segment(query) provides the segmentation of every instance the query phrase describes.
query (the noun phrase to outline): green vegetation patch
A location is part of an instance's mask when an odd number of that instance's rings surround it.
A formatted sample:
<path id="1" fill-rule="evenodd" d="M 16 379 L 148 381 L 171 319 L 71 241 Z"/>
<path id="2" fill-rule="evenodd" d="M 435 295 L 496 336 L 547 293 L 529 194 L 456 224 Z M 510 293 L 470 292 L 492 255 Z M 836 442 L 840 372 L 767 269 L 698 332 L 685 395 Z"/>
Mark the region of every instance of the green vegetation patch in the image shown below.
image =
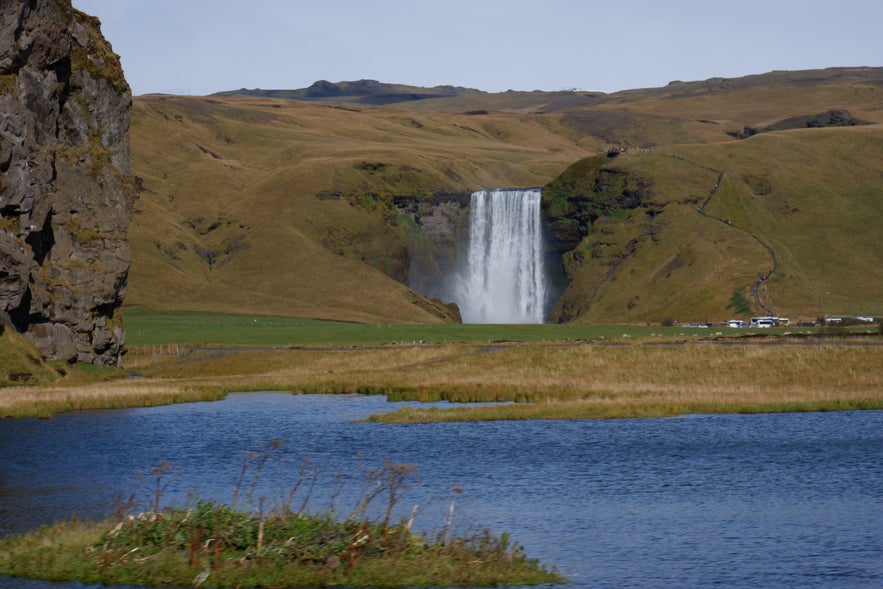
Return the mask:
<path id="1" fill-rule="evenodd" d="M 737 288 L 731 295 L 727 308 L 734 311 L 736 313 L 744 315 L 750 315 L 751 311 L 751 306 L 749 301 L 748 301 Z"/>
<path id="2" fill-rule="evenodd" d="M 132 346 L 175 344 L 196 344 L 280 347 L 293 346 L 355 346 L 403 343 L 486 343 L 510 341 L 526 342 L 659 337 L 675 337 L 687 335 L 713 336 L 717 330 L 701 330 L 645 325 L 527 324 L 520 325 L 352 323 L 268 316 L 194 312 L 163 312 L 143 310 L 127 310 L 124 316 L 128 343 Z M 750 332 L 720 328 L 721 332 L 733 335 Z"/>

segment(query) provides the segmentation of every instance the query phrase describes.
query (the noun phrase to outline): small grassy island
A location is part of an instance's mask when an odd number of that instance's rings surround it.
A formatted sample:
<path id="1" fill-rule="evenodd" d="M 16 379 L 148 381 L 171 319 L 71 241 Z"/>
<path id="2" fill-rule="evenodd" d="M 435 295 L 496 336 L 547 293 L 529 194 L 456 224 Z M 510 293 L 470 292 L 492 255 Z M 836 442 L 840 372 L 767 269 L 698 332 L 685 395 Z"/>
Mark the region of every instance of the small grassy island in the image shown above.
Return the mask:
<path id="1" fill-rule="evenodd" d="M 153 505 L 137 514 L 132 503 L 117 509 L 114 517 L 98 522 L 73 519 L 43 527 L 28 534 L 0 539 L 0 574 L 49 580 L 76 580 L 87 583 L 117 583 L 206 587 L 268 587 L 369 586 L 381 587 L 531 585 L 564 582 L 562 577 L 528 556 L 504 534 L 497 536 L 484 529 L 455 532 L 450 522 L 433 534 L 412 532 L 413 515 L 394 522 L 393 509 L 416 471 L 412 465 L 385 463 L 381 468 L 365 471 L 370 483 L 360 504 L 345 519 L 336 518 L 333 508 L 315 514 L 307 511 L 311 481 L 306 469 L 302 469 L 300 479 L 279 507 L 265 513 L 262 502 L 251 500 L 260 469 L 269 454 L 253 455 L 254 476 L 243 507 L 237 510 L 238 483 L 229 505 L 206 499 L 193 499 L 184 507 L 160 507 L 164 477 L 172 472 L 167 462 L 150 470 L 156 481 Z M 294 499 L 299 489 L 305 498 Z"/>
<path id="2" fill-rule="evenodd" d="M 127 583 L 143 585 L 171 584 L 184 586 L 231 587 L 400 586 L 485 586 L 506 584 L 531 585 L 563 581 L 560 577 L 526 556 L 504 536 L 496 537 L 486 533 L 471 537 L 457 537 L 444 542 L 413 534 L 405 525 L 367 524 L 363 522 L 337 522 L 325 516 L 276 515 L 265 519 L 233 511 L 228 506 L 199 501 L 192 509 L 173 509 L 154 514 L 146 513 L 127 521 L 84 522 L 73 520 L 45 527 L 24 536 L 0 540 L 0 572 L 8 575 L 51 580 L 77 580 L 88 583 Z"/>

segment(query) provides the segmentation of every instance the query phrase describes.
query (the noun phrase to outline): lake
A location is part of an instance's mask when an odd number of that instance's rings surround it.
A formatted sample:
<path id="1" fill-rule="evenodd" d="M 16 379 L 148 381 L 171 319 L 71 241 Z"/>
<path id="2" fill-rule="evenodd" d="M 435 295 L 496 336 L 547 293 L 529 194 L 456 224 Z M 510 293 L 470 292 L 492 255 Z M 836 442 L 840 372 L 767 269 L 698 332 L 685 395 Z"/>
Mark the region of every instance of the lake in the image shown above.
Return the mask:
<path id="1" fill-rule="evenodd" d="M 453 502 L 460 527 L 483 525 L 497 533 L 507 532 L 531 555 L 555 567 L 572 581 L 572 588 L 627 587 L 883 587 L 883 413 L 879 411 L 787 414 L 691 416 L 660 419 L 588 421 L 528 421 L 403 425 L 364 423 L 353 421 L 404 405 L 375 396 L 254 393 L 232 395 L 220 402 L 66 414 L 47 419 L 0 420 L 0 535 L 19 532 L 72 515 L 101 518 L 111 513 L 117 500 L 134 495 L 144 505 L 151 501 L 156 487 L 149 468 L 167 460 L 175 470 L 160 480 L 165 502 L 184 504 L 192 493 L 229 502 L 237 479 L 242 479 L 241 504 L 254 471 L 240 476 L 248 452 L 260 453 L 273 438 L 285 442 L 261 472 L 253 496 L 254 506 L 279 504 L 304 464 L 323 466 L 310 503 L 318 509 L 330 504 L 344 516 L 357 504 L 364 486 L 361 472 L 387 461 L 412 463 L 421 473 L 399 505 L 404 515 L 420 504 L 416 527 L 439 530 Z M 0 577 L 0 588 L 86 589 L 85 584 L 31 582 Z"/>

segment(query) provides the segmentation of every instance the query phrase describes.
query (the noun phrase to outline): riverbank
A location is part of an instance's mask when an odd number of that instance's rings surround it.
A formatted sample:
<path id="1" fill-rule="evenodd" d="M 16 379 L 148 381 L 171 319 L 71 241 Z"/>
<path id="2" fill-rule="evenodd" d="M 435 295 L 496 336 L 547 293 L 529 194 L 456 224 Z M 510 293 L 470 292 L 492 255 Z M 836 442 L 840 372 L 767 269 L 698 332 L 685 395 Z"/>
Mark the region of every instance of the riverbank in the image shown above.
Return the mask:
<path id="1" fill-rule="evenodd" d="M 347 393 L 384 394 L 395 400 L 513 403 L 504 407 L 400 412 L 377 420 L 416 421 L 495 419 L 564 419 L 665 416 L 692 413 L 722 413 L 883 409 L 883 386 L 878 369 L 883 363 L 883 339 L 871 336 L 801 339 L 785 337 L 687 340 L 623 339 L 617 341 L 423 344 L 271 349 L 189 347 L 172 356 L 148 354 L 127 357 L 125 370 L 103 369 L 71 381 L 36 387 L 9 387 L 0 389 L 0 416 L 44 416 L 74 410 L 131 407 L 220 399 L 228 392 L 277 390 L 307 393 Z"/>

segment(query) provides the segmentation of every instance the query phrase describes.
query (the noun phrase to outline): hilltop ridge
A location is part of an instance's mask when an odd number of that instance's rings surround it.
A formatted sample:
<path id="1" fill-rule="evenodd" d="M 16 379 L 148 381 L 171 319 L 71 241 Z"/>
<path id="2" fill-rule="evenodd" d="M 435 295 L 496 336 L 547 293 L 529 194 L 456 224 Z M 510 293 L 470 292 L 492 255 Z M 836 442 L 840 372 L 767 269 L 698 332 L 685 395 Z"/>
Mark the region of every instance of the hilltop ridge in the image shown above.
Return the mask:
<path id="1" fill-rule="evenodd" d="M 641 99 L 681 99 L 730 93 L 778 85 L 809 88 L 843 83 L 883 84 L 883 67 L 834 67 L 814 70 L 780 70 L 734 78 L 714 77 L 704 80 L 686 81 L 674 80 L 664 86 L 622 90 L 608 93 L 600 91 L 577 89 L 552 91 L 530 90 L 508 90 L 504 92 L 489 92 L 478 89 L 447 85 L 428 87 L 368 80 L 332 82 L 320 79 L 308 87 L 296 89 L 242 89 L 217 92 L 211 95 L 217 97 L 252 97 L 334 103 L 376 105 L 433 100 L 428 104 L 419 107 L 446 110 L 447 105 L 458 103 L 455 99 L 465 97 L 480 100 L 506 108 L 522 109 L 531 106 L 538 108 L 542 106 L 554 111 Z"/>

